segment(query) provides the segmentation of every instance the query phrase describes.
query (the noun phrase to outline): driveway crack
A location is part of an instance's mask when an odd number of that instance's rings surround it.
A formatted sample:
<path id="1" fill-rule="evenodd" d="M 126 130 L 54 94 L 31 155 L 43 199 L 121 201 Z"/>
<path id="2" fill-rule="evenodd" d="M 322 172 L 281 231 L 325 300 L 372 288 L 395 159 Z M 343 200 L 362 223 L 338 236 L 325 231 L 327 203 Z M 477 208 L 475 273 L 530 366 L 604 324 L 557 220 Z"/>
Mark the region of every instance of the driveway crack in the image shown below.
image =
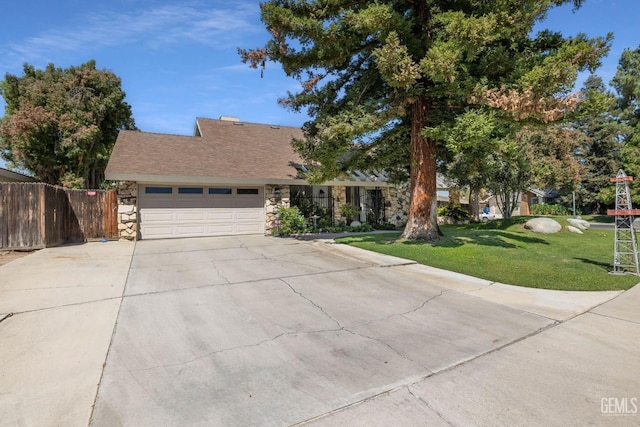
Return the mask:
<path id="1" fill-rule="evenodd" d="M 227 277 L 223 276 L 216 262 L 216 260 L 211 260 L 212 266 L 213 266 L 215 270 L 217 275 L 222 279 L 224 280 L 226 284 L 231 284 Z"/>
<path id="2" fill-rule="evenodd" d="M 356 332 L 346 328 L 343 328 L 345 331 L 357 336 L 378 342 L 388 348 L 402 358 L 412 363 L 417 364 L 413 359 L 402 353 L 391 345 L 380 338 L 370 336 L 362 333 Z M 426 367 L 419 364 L 417 365 L 428 371 L 431 370 Z"/>
<path id="3" fill-rule="evenodd" d="M 410 387 L 411 386 L 407 386 L 405 387 L 409 394 L 423 404 L 430 410 L 434 413 L 443 421 L 448 425 L 453 426 L 454 424 L 444 417 L 443 414 L 438 411 L 429 405 L 429 403 L 424 399 L 414 394 Z"/>
<path id="4" fill-rule="evenodd" d="M 336 323 L 340 328 L 340 329 L 353 335 L 375 341 L 385 346 L 404 359 L 412 363 L 417 363 L 382 339 L 364 334 L 353 330 L 346 327 L 328 313 L 327 313 L 323 307 L 296 289 L 284 279 L 280 278 L 280 280 L 290 288 L 292 292 L 293 292 L 310 303 L 324 314 L 327 318 Z M 425 307 L 428 303 L 441 296 L 449 290 L 442 290 L 440 293 L 429 298 L 416 307 L 403 313 L 395 313 L 385 317 L 371 320 L 361 325 L 356 325 L 356 327 L 365 326 L 375 321 L 384 320 L 396 316 L 403 316 L 419 310 Z M 429 369 L 423 366 L 422 367 L 427 370 Z"/>
<path id="5" fill-rule="evenodd" d="M 326 317 L 335 323 L 341 328 L 345 327 L 337 320 L 333 318 L 330 314 L 326 312 L 324 308 L 302 293 L 294 288 L 293 286 L 284 279 L 280 278 L 279 280 L 289 287 L 291 290 L 293 292 L 310 303 L 315 307 L 321 311 Z"/>
<path id="6" fill-rule="evenodd" d="M 428 304 L 438 298 L 444 295 L 446 293 L 451 291 L 447 289 L 444 289 L 439 293 L 425 300 L 421 304 L 414 308 L 404 312 L 398 313 L 393 313 L 387 316 L 382 317 L 369 320 L 356 326 L 359 327 L 367 326 L 372 323 L 389 319 L 396 316 L 405 316 L 409 314 L 414 313 L 424 308 Z"/>

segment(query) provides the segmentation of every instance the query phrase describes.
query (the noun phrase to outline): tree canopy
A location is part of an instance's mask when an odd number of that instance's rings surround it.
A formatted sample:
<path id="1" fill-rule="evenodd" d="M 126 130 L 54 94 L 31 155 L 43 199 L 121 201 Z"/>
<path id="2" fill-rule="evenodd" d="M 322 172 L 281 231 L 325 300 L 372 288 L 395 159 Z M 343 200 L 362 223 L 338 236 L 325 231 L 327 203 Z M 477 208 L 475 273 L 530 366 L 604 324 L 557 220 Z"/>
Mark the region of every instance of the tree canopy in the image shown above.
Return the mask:
<path id="1" fill-rule="evenodd" d="M 119 129 L 135 129 L 130 105 L 125 102 L 125 92 L 121 89 L 121 79 L 110 71 L 96 69 L 95 61 L 91 60 L 79 66 L 62 69 L 49 64 L 43 71 L 25 63 L 22 77 L 8 74 L 0 84 L 0 93 L 6 101 L 5 115 L 0 122 L 0 148 L 2 157 L 11 165 L 30 172 L 38 179 L 44 182 L 72 187 L 98 188 L 104 180 L 104 172 Z"/>
<path id="2" fill-rule="evenodd" d="M 301 90 L 285 97 L 279 102 L 295 111 L 306 111 L 312 119 L 304 124 L 305 140 L 295 142 L 294 146 L 313 168 L 308 178 L 313 182 L 320 182 L 336 176 L 355 165 L 384 168 L 400 174 L 408 168 L 411 192 L 411 205 L 404 237 L 431 240 L 439 238 L 436 216 L 436 166 L 438 158 L 446 158 L 447 142 L 424 130 L 449 125 L 460 115 L 471 109 L 495 110 L 505 120 L 520 121 L 527 120 L 550 121 L 560 117 L 577 102 L 570 93 L 579 70 L 596 67 L 608 48 L 610 37 L 591 39 L 582 34 L 569 38 L 545 30 L 531 37 L 532 27 L 543 18 L 551 7 L 567 3 L 579 7 L 582 2 L 565 0 L 458 0 L 422 1 L 272 0 L 261 3 L 261 17 L 272 37 L 265 46 L 250 50 L 238 49 L 242 59 L 255 67 L 264 67 L 268 61 L 280 62 L 286 74 L 301 81 Z"/>
<path id="3" fill-rule="evenodd" d="M 640 204 L 640 186 L 637 182 L 640 178 L 640 47 L 633 50 L 629 49 L 624 50 L 621 56 L 616 74 L 611 83 L 618 95 L 617 115 L 625 127 L 623 134 L 624 143 L 621 154 L 623 166 L 626 174 L 635 178 L 632 187 L 632 195 L 633 203 Z"/>

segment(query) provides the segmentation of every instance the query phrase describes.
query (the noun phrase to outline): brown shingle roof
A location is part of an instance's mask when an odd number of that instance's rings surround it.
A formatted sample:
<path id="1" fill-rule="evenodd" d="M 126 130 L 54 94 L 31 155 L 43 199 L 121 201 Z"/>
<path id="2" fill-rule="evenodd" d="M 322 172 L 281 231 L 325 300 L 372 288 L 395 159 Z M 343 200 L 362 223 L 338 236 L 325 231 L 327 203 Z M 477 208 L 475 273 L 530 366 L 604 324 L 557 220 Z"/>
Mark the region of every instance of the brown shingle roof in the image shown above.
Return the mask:
<path id="1" fill-rule="evenodd" d="M 296 166 L 303 162 L 291 146 L 292 138 L 303 138 L 302 129 L 296 128 L 198 118 L 197 127 L 201 136 L 184 136 L 149 133 L 134 131 L 121 131 L 118 137 L 106 170 L 106 179 L 143 181 L 154 180 L 162 180 L 169 182 L 176 180 L 212 180 L 229 179 L 229 182 L 242 181 L 276 181 L 296 179 L 298 174 Z"/>

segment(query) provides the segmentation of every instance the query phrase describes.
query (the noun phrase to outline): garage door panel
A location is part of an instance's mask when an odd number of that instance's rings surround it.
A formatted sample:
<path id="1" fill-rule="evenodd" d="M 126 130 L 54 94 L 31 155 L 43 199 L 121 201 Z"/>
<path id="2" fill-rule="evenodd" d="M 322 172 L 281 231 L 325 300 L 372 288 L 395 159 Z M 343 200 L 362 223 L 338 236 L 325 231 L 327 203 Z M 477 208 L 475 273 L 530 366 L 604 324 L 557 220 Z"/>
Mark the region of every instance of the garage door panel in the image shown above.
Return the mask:
<path id="1" fill-rule="evenodd" d="M 189 237 L 193 236 L 204 235 L 205 228 L 205 224 L 186 224 L 182 225 L 176 225 L 176 232 L 177 236 L 182 237 Z"/>
<path id="2" fill-rule="evenodd" d="M 140 223 L 140 232 L 143 239 L 154 238 L 188 237 L 245 234 L 259 234 L 264 233 L 265 222 L 264 203 L 264 190 L 261 186 L 256 193 L 254 189 L 248 191 L 246 186 L 239 193 L 237 188 L 232 188 L 231 194 L 209 193 L 208 188 L 204 186 L 201 194 L 189 194 L 179 193 L 178 187 L 172 187 L 171 194 L 145 193 L 145 186 L 141 185 L 139 189 Z M 163 187 L 168 192 L 168 187 Z"/>
<path id="3" fill-rule="evenodd" d="M 143 221 L 147 223 L 152 223 L 156 222 L 158 223 L 175 222 L 175 212 L 171 211 L 167 211 L 159 209 L 150 209 L 149 208 L 141 210 L 141 216 Z"/>
<path id="4" fill-rule="evenodd" d="M 230 235 L 234 234 L 234 228 L 233 224 L 229 223 L 223 223 L 219 224 L 207 224 L 207 235 Z"/>
<path id="5" fill-rule="evenodd" d="M 204 210 L 198 210 L 184 209 L 178 211 L 176 215 L 176 221 L 181 222 L 186 222 L 184 221 L 190 222 L 194 221 L 195 222 L 205 222 L 208 216 L 208 212 Z"/>
<path id="6" fill-rule="evenodd" d="M 245 210 L 236 211 L 235 219 L 238 221 L 253 221 L 262 220 L 263 216 L 262 210 L 252 209 L 243 209 Z"/>
<path id="7" fill-rule="evenodd" d="M 207 216 L 206 220 L 213 222 L 232 222 L 234 219 L 234 209 L 216 209 L 207 211 Z"/>
<path id="8" fill-rule="evenodd" d="M 173 234 L 173 226 L 171 225 L 156 226 L 152 225 L 147 225 L 144 230 L 144 238 L 160 238 L 171 237 Z"/>
<path id="9" fill-rule="evenodd" d="M 261 227 L 257 224 L 253 223 L 236 223 L 235 226 L 235 230 L 236 234 L 255 234 L 263 232 Z"/>

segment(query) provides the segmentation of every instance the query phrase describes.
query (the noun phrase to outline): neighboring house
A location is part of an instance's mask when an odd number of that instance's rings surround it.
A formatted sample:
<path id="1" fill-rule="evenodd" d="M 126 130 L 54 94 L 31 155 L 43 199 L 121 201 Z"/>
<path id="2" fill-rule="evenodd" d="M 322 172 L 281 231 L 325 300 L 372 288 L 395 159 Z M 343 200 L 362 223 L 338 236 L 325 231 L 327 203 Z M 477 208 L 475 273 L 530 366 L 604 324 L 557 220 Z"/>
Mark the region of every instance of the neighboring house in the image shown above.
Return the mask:
<path id="1" fill-rule="evenodd" d="M 0 182 L 35 182 L 36 180 L 29 176 L 19 173 L 11 171 L 6 169 L 0 168 Z"/>
<path id="2" fill-rule="evenodd" d="M 406 221 L 409 204 L 408 185 L 392 186 L 384 173 L 355 171 L 321 186 L 312 186 L 302 177 L 306 167 L 291 145 L 292 139 L 304 137 L 300 128 L 240 122 L 237 118 L 222 117 L 218 120 L 197 117 L 194 136 L 183 136 L 124 130 L 120 132 L 105 172 L 107 180 L 118 181 L 120 236 L 126 239 L 137 239 L 269 233 L 277 224 L 277 209 L 282 206 L 299 205 L 308 218 L 315 216 L 316 221 L 335 224 L 349 220 L 387 222 L 399 225 Z M 358 218 L 346 218 L 340 214 L 343 204 L 351 204 L 359 210 Z"/>
<path id="3" fill-rule="evenodd" d="M 544 203 L 549 203 L 558 197 L 558 192 L 550 189 L 542 190 L 531 188 L 523 192 L 519 197 L 519 201 L 511 216 L 530 215 L 530 207 L 535 204 Z M 480 202 L 480 210 L 482 211 L 485 206 L 489 208 L 489 215 L 492 217 L 498 217 L 502 215 L 502 213 L 498 207 L 496 196 L 491 195 Z"/>
<path id="4" fill-rule="evenodd" d="M 529 207 L 535 204 L 551 203 L 559 197 L 559 192 L 555 190 L 549 189 L 543 190 L 531 188 L 525 192 L 523 199 L 525 199 Z"/>

